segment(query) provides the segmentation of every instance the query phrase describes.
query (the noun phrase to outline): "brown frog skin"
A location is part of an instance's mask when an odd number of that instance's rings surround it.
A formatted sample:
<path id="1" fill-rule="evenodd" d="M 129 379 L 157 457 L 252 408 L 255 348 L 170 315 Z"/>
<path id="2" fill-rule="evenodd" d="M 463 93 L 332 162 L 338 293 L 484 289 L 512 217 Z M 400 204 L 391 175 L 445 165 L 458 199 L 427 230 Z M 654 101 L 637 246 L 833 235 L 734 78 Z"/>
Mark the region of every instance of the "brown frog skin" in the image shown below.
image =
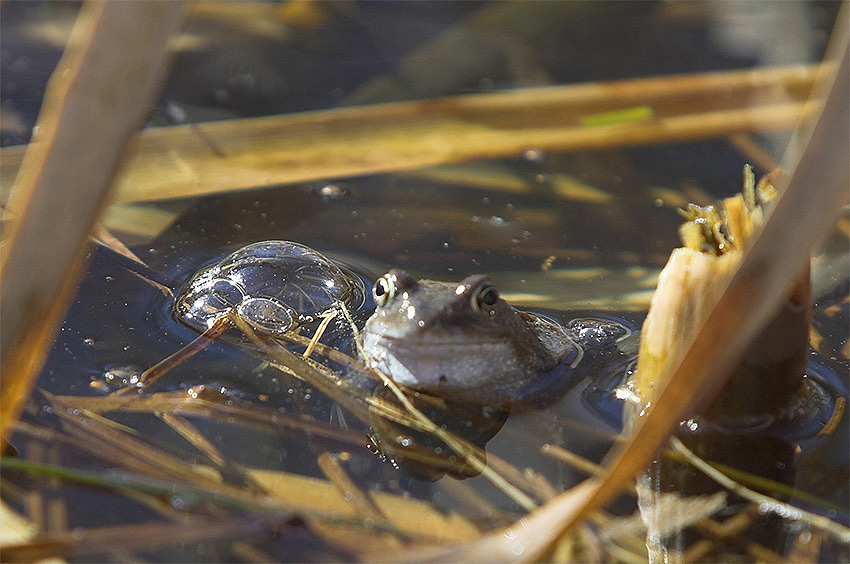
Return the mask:
<path id="1" fill-rule="evenodd" d="M 517 398 L 541 376 L 578 347 L 559 325 L 530 313 L 518 311 L 500 297 L 495 287 L 484 275 L 472 275 L 459 282 L 443 282 L 424 279 L 418 280 L 402 270 L 393 269 L 375 282 L 372 293 L 378 308 L 367 321 L 359 338 L 368 361 L 399 384 L 452 400 L 486 404 L 506 404 Z"/>

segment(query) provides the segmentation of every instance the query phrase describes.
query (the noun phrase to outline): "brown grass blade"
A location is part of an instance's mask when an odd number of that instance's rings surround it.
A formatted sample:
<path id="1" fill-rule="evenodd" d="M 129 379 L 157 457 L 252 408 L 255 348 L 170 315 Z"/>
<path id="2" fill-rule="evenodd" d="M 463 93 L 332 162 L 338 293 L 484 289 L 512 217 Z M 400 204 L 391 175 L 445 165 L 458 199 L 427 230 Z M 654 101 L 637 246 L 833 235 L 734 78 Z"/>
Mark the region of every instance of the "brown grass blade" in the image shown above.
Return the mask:
<path id="1" fill-rule="evenodd" d="M 488 158 L 519 156 L 528 148 L 556 151 L 603 148 L 709 138 L 733 133 L 789 129 L 810 110 L 804 102 L 819 71 L 813 66 L 790 67 L 622 80 L 356 107 L 257 118 L 151 129 L 142 133 L 137 151 L 116 188 L 115 202 L 134 202 L 188 197 L 291 183 L 413 169 L 425 166 Z M 651 108 L 651 117 L 642 120 L 589 127 L 581 123 L 586 116 L 644 106 Z M 14 147 L 1 150 L 0 185 L 13 174 L 22 149 Z M 759 100 L 761 106 L 751 107 L 752 100 Z"/>
<path id="2" fill-rule="evenodd" d="M 125 148 L 143 118 L 159 84 L 166 55 L 166 42 L 181 20 L 183 2 L 87 2 L 72 32 L 65 54 L 49 84 L 39 123 L 40 133 L 23 160 L 9 204 L 9 234 L 0 265 L 2 324 L 0 331 L 0 359 L 3 377 L 0 393 L 0 435 L 7 439 L 40 368 L 83 269 L 87 240 L 111 186 Z"/>
<path id="3" fill-rule="evenodd" d="M 269 524 L 262 519 L 252 518 L 233 519 L 229 518 L 220 520 L 195 519 L 185 523 L 162 522 L 142 523 L 85 529 L 83 533 L 77 529 L 70 531 L 42 534 L 29 542 L 3 546 L 3 561 L 8 563 L 19 562 L 33 562 L 52 557 L 74 558 L 78 559 L 111 553 L 115 550 L 148 552 L 170 546 L 208 541 L 218 542 L 224 539 L 235 539 L 267 534 Z"/>

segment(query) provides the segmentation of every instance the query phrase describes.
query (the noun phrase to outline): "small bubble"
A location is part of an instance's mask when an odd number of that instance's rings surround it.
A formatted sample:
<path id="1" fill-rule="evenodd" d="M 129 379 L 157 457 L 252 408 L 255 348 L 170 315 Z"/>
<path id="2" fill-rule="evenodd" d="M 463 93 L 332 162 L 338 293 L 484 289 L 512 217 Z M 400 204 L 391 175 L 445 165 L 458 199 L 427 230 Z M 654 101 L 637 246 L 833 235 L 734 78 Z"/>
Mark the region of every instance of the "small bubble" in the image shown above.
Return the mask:
<path id="1" fill-rule="evenodd" d="M 545 157 L 544 151 L 536 148 L 527 148 L 523 154 L 523 158 L 527 161 L 533 163 L 539 163 L 543 161 Z"/>
<path id="2" fill-rule="evenodd" d="M 166 104 L 166 113 L 173 123 L 180 124 L 186 123 L 189 118 L 187 111 L 180 105 L 172 101 L 168 101 Z"/>
<path id="3" fill-rule="evenodd" d="M 347 198 L 350 194 L 350 190 L 346 185 L 335 183 L 329 183 L 316 187 L 312 191 L 312 193 L 325 201 L 335 201 Z"/>

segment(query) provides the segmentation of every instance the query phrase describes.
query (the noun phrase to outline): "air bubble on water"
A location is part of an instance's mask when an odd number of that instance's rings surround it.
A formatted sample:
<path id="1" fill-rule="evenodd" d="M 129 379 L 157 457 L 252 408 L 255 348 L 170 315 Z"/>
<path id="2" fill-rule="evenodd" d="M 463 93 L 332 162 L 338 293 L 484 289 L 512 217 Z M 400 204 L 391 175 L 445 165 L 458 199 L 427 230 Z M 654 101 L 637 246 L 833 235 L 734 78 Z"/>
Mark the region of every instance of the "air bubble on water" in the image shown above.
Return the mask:
<path id="1" fill-rule="evenodd" d="M 362 304 L 365 298 L 365 287 L 360 279 L 351 275 L 314 250 L 299 244 L 286 241 L 265 241 L 243 247 L 195 274 L 180 294 L 176 302 L 175 313 L 183 322 L 199 331 L 209 328 L 217 319 L 233 310 L 256 330 L 263 333 L 278 334 L 291 330 L 295 325 L 295 319 L 314 316 L 341 301 L 352 311 Z"/>
<path id="2" fill-rule="evenodd" d="M 535 148 L 527 148 L 523 153 L 523 159 L 531 163 L 539 163 L 543 161 L 545 157 L 545 153 L 541 149 Z"/>
<path id="3" fill-rule="evenodd" d="M 345 185 L 337 183 L 329 183 L 318 186 L 313 189 L 312 193 L 324 201 L 336 201 L 346 199 L 350 194 L 350 189 Z"/>
<path id="4" fill-rule="evenodd" d="M 185 124 L 188 120 L 188 113 L 184 108 L 175 102 L 171 101 L 166 101 L 166 113 L 171 121 L 176 124 Z"/>

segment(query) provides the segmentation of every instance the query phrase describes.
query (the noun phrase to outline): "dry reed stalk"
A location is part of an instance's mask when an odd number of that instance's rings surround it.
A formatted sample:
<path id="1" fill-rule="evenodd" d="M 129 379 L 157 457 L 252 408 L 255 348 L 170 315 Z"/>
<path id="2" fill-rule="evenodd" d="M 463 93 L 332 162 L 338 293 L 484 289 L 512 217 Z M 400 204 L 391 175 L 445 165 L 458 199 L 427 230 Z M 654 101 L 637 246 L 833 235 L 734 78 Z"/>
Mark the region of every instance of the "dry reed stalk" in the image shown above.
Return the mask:
<path id="1" fill-rule="evenodd" d="M 267 533 L 269 519 L 246 517 L 218 519 L 212 518 L 199 518 L 176 523 L 170 522 L 136 523 L 112 526 L 86 528 L 82 536 L 78 529 L 44 533 L 26 543 L 7 544 L 3 548 L 4 562 L 66 562 L 66 558 L 86 559 L 126 551 L 136 551 L 145 552 L 177 545 L 205 542 L 217 542 L 227 539 L 235 540 L 255 536 L 261 538 Z"/>
<path id="2" fill-rule="evenodd" d="M 735 133 L 789 129 L 812 110 L 804 101 L 819 71 L 810 65 L 613 81 L 337 109 L 257 118 L 148 129 L 140 137 L 137 151 L 116 187 L 115 202 L 133 202 L 181 198 L 300 182 L 415 169 L 420 167 L 478 159 L 520 156 L 527 150 L 567 151 L 706 139 Z M 614 112 L 636 107 L 648 107 L 652 115 L 645 119 L 590 127 L 581 124 L 584 117 L 608 111 Z M 0 184 L 5 184 L 17 168 L 23 149 L 12 147 L 0 150 Z"/>
<path id="3" fill-rule="evenodd" d="M 89 235 L 108 194 L 126 146 L 146 113 L 158 87 L 166 55 L 167 40 L 178 27 L 183 9 L 183 2 L 138 2 L 86 2 L 69 40 L 65 55 L 51 78 L 39 122 L 39 134 L 25 156 L 9 202 L 9 234 L 0 265 L 2 324 L 0 328 L 0 355 L 3 378 L 0 390 L 0 434 L 7 439 L 41 366 L 81 274 Z"/>

